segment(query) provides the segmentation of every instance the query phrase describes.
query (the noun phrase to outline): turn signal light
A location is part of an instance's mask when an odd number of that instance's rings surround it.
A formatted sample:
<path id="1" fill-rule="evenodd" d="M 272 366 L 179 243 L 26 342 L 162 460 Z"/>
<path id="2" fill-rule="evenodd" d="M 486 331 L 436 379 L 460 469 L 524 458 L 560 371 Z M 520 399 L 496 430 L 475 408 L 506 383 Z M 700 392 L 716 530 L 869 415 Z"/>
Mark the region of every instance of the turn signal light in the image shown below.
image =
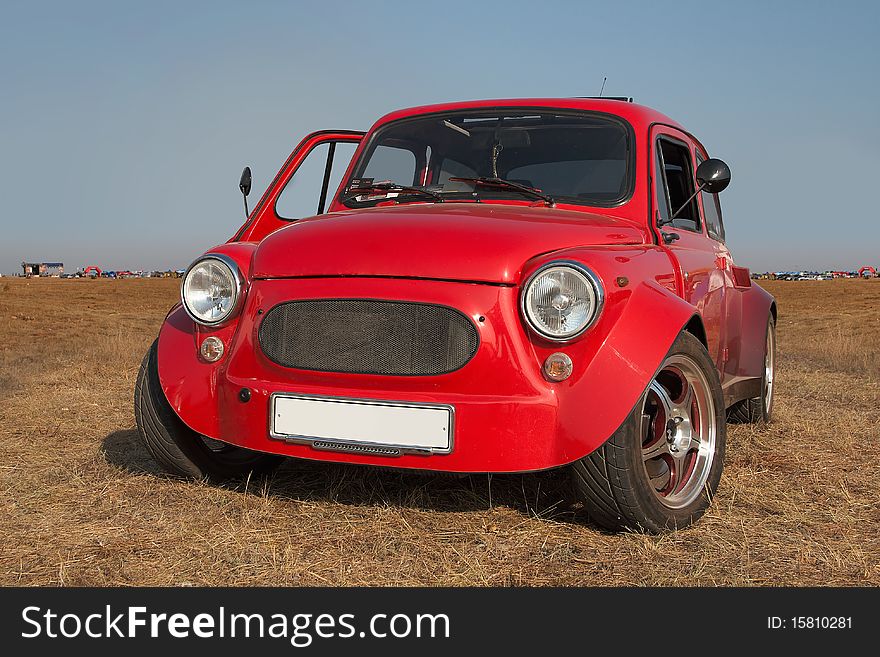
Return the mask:
<path id="1" fill-rule="evenodd" d="M 550 355 L 545 361 L 543 367 L 544 374 L 549 381 L 559 382 L 565 380 L 572 374 L 573 368 L 573 364 L 571 359 L 568 355 L 558 352 Z"/>
<path id="2" fill-rule="evenodd" d="M 221 358 L 224 352 L 224 344 L 220 339 L 214 336 L 210 336 L 203 341 L 200 347 L 200 354 L 203 359 L 208 362 L 216 362 Z"/>

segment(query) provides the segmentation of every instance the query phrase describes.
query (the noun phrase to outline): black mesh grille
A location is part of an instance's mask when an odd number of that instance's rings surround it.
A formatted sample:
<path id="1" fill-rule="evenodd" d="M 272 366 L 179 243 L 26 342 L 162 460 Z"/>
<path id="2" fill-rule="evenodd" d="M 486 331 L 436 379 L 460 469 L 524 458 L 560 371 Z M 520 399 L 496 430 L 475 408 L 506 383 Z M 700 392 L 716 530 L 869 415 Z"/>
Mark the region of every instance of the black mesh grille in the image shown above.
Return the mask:
<path id="1" fill-rule="evenodd" d="M 478 344 L 478 334 L 473 324 L 465 315 L 449 307 L 417 303 L 356 299 L 298 300 L 280 304 L 267 313 L 259 329 L 259 338 L 262 350 L 273 361 L 286 367 L 320 371 L 393 375 L 437 375 L 460 369 L 475 355 Z"/>

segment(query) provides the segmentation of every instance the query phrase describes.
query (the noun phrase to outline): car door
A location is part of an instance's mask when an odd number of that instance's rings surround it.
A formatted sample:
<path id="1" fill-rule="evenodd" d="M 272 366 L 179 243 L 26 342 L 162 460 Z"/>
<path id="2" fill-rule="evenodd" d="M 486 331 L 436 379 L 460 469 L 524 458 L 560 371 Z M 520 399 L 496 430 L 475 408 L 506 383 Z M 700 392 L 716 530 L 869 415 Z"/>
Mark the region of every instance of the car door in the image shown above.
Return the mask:
<path id="1" fill-rule="evenodd" d="M 324 213 L 364 135 L 361 131 L 319 131 L 307 135 L 292 152 L 249 216 L 246 222 L 231 241 L 260 241 L 267 235 L 301 218 Z"/>
<path id="2" fill-rule="evenodd" d="M 669 251 L 678 268 L 678 294 L 698 309 L 706 331 L 707 347 L 720 372 L 724 372 L 724 336 L 725 296 L 728 285 L 725 269 L 727 265 L 726 248 L 723 243 L 709 237 L 699 201 L 694 194 L 696 190 L 694 153 L 695 145 L 688 135 L 668 126 L 655 126 L 652 136 L 653 179 L 655 204 L 654 221 L 661 238 L 661 246 Z"/>

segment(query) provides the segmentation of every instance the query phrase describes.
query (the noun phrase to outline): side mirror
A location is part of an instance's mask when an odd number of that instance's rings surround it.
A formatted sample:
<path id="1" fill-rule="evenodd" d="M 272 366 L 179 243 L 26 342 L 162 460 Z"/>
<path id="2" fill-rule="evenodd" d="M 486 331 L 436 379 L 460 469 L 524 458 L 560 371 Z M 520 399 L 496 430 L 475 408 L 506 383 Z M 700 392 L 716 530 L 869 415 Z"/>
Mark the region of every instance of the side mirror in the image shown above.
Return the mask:
<path id="1" fill-rule="evenodd" d="M 246 166 L 243 170 L 240 179 L 239 188 L 244 198 L 245 218 L 249 217 L 249 211 L 247 202 L 247 198 L 251 190 L 252 176 L 250 167 Z"/>
<path id="2" fill-rule="evenodd" d="M 239 186 L 241 192 L 246 198 L 249 194 L 251 189 L 252 177 L 251 171 L 250 167 L 245 167 L 241 175 Z M 729 178 L 729 171 L 728 176 Z"/>
<path id="3" fill-rule="evenodd" d="M 727 164 L 720 159 L 710 158 L 701 163 L 696 170 L 696 179 L 701 189 L 709 193 L 718 193 L 726 189 L 730 182 L 731 178 L 731 172 Z"/>
<path id="4" fill-rule="evenodd" d="M 693 200 L 701 192 L 718 193 L 726 189 L 730 182 L 731 173 L 727 164 L 720 159 L 710 158 L 701 163 L 696 169 L 696 178 L 698 185 L 696 190 L 685 203 L 668 218 L 661 223 L 657 222 L 659 227 L 671 223 Z"/>

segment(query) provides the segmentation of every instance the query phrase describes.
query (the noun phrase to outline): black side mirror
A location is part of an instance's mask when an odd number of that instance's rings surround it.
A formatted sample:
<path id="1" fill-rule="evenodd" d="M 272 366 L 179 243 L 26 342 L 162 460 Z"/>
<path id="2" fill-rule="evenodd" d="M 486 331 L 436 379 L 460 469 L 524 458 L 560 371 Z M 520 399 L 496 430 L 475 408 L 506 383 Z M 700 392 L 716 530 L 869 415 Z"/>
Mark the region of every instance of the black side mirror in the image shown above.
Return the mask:
<path id="1" fill-rule="evenodd" d="M 696 177 L 698 184 L 702 190 L 711 193 L 718 193 L 726 189 L 730 182 L 731 178 L 731 173 L 730 169 L 726 163 L 719 159 L 713 158 L 709 158 L 701 163 L 696 170 Z"/>
<path id="2" fill-rule="evenodd" d="M 241 192 L 246 198 L 249 194 L 251 189 L 252 177 L 251 171 L 250 167 L 245 167 L 241 175 L 239 186 Z"/>
<path id="3" fill-rule="evenodd" d="M 696 173 L 696 178 L 698 185 L 697 189 L 679 209 L 674 212 L 670 218 L 657 225 L 661 226 L 671 223 L 691 202 L 701 192 L 718 193 L 726 189 L 730 182 L 731 177 L 731 173 L 727 164 L 720 159 L 710 158 L 701 163 L 697 168 Z"/>
<path id="4" fill-rule="evenodd" d="M 250 193 L 252 181 L 251 168 L 246 166 L 243 170 L 240 179 L 239 188 L 244 198 L 245 216 L 248 217 L 249 213 L 247 201 L 247 197 Z"/>

